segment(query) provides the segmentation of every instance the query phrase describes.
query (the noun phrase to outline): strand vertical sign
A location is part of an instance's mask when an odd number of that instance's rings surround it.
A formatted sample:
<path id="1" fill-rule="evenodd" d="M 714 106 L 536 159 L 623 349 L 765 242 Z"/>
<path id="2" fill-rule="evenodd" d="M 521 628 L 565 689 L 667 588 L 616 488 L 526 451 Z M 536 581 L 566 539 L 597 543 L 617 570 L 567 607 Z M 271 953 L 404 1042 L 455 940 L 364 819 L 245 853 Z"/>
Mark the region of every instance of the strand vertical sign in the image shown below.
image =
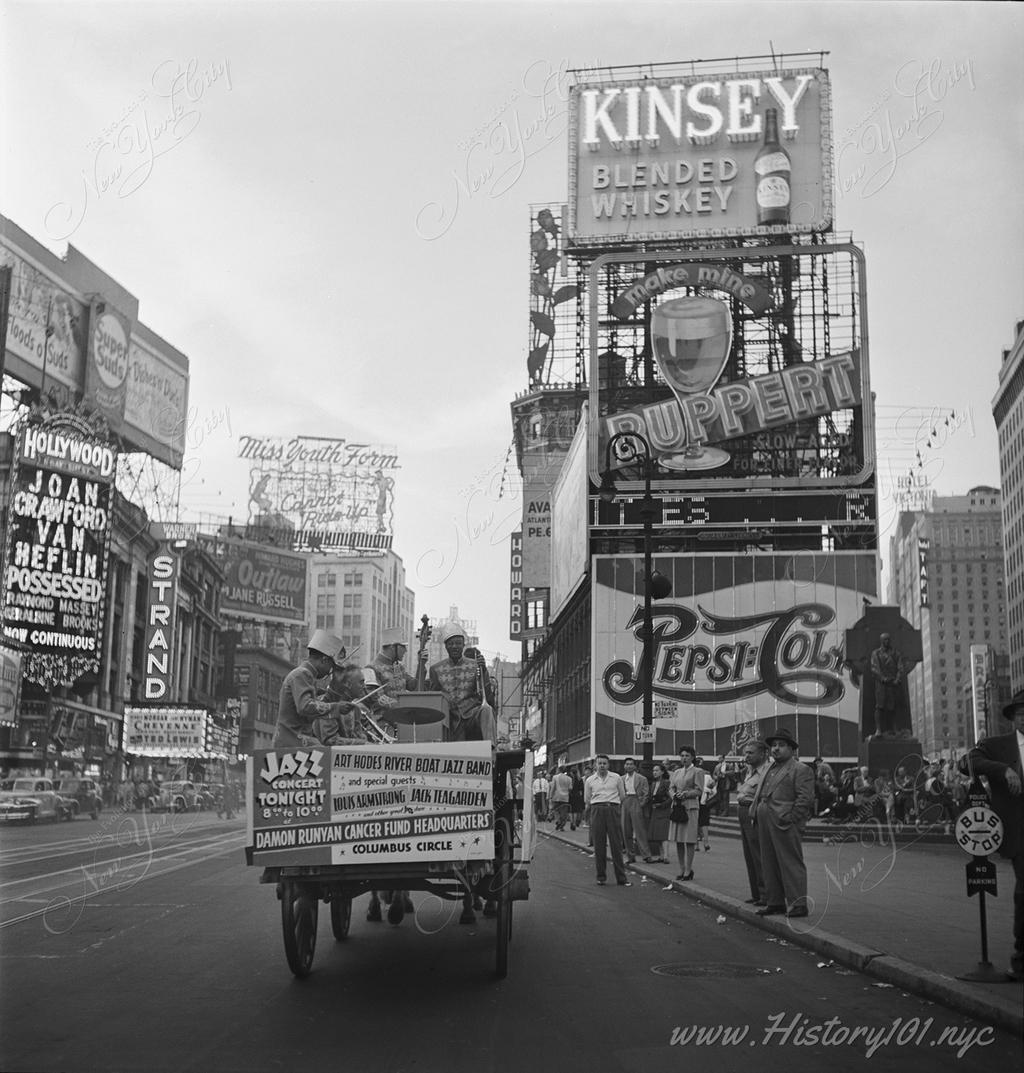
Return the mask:
<path id="1" fill-rule="evenodd" d="M 147 573 L 148 603 L 145 644 L 144 698 L 148 701 L 167 701 L 171 695 L 173 675 L 173 651 L 176 629 L 176 606 L 180 560 L 169 544 L 161 544 L 149 560 Z"/>

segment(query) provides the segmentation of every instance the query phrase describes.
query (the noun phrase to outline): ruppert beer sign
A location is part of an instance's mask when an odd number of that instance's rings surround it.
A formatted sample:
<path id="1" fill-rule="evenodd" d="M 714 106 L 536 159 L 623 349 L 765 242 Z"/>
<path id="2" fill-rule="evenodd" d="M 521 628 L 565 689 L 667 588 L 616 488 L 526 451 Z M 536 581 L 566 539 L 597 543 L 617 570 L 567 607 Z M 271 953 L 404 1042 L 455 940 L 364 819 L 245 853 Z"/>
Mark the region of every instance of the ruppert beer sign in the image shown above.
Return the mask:
<path id="1" fill-rule="evenodd" d="M 579 83 L 571 90 L 569 120 L 569 234 L 577 244 L 818 231 L 828 230 L 832 220 L 831 118 L 828 73 L 816 68 L 758 72 L 700 73 L 685 77 Z"/>
<path id="2" fill-rule="evenodd" d="M 89 435 L 75 420 L 23 425 L 17 436 L 17 454 L 13 468 L 3 582 L 3 640 L 25 650 L 23 670 L 25 677 L 46 686 L 71 685 L 79 676 L 99 669 L 105 609 L 111 489 L 116 467 L 116 453 L 110 445 Z"/>

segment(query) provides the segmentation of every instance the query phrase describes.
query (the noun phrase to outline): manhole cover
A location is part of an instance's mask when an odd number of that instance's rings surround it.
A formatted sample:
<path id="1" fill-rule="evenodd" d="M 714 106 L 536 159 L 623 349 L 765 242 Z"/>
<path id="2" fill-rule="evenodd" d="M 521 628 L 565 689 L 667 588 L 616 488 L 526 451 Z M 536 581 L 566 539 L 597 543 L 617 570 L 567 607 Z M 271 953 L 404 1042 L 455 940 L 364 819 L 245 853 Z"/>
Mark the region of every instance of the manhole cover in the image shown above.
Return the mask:
<path id="1" fill-rule="evenodd" d="M 684 977 L 711 978 L 741 978 L 775 974 L 774 970 L 742 963 L 732 964 L 727 963 L 704 965 L 688 963 L 680 963 L 654 966 L 651 971 L 660 975 Z"/>

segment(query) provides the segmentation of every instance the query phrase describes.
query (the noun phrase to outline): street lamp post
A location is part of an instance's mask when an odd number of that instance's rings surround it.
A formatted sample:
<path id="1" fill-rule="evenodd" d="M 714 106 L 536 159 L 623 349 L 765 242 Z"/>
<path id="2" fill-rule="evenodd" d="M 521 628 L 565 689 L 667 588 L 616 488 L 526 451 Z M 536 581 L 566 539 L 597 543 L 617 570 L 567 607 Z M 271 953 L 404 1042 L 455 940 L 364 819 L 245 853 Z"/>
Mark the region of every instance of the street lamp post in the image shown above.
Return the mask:
<path id="1" fill-rule="evenodd" d="M 666 598 L 671 592 L 671 581 L 666 577 L 652 569 L 653 520 L 659 510 L 651 491 L 651 477 L 653 461 L 650 443 L 642 434 L 635 432 L 618 432 L 611 436 L 606 446 L 605 463 L 600 490 L 601 500 L 614 503 L 617 493 L 611 466 L 613 450 L 617 444 L 623 445 L 616 456 L 620 461 L 635 461 L 641 464 L 644 482 L 644 492 L 639 511 L 643 526 L 644 581 L 643 623 L 642 628 L 643 654 L 641 662 L 642 692 L 642 724 L 644 731 L 642 746 L 642 771 L 646 778 L 651 779 L 654 753 L 653 726 L 653 618 L 652 600 Z"/>

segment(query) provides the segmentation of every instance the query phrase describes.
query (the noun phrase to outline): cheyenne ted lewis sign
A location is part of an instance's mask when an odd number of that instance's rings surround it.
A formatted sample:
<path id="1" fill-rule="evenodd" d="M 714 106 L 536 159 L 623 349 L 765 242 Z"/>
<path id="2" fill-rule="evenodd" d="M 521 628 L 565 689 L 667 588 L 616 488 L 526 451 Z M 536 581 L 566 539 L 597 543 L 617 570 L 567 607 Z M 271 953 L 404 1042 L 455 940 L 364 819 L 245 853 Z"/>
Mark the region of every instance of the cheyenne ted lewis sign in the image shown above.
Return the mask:
<path id="1" fill-rule="evenodd" d="M 24 676 L 45 686 L 70 685 L 83 674 L 99 669 L 105 608 L 111 488 L 117 466 L 114 448 L 66 424 L 25 424 L 17 436 L 17 453 L 12 473 L 3 591 L 3 636 L 6 641 L 26 650 L 23 665 Z"/>
<path id="2" fill-rule="evenodd" d="M 594 556 L 593 623 L 592 750 L 632 754 L 634 726 L 641 721 L 644 663 L 652 663 L 656 755 L 674 755 L 683 744 L 694 744 L 702 756 L 737 752 L 745 739 L 772 730 L 779 722 L 795 727 L 802 755 L 856 755 L 859 738 L 859 695 L 844 670 L 844 633 L 862 614 L 862 599 L 877 597 L 875 555 L 861 552 L 819 553 L 656 556 L 654 566 L 673 580 L 672 597 L 654 604 L 653 638 L 646 644 L 643 637 L 642 556 Z"/>
<path id="3" fill-rule="evenodd" d="M 576 243 L 642 242 L 646 240 L 828 230 L 833 212 L 831 108 L 828 75 L 822 68 L 742 73 L 699 73 L 686 77 L 580 83 L 571 90 L 569 118 L 569 234 Z"/>
<path id="4" fill-rule="evenodd" d="M 461 862 L 493 859 L 493 763 L 489 742 L 348 747 L 315 747 L 285 751 L 258 751 L 247 763 L 250 835 L 254 864 L 356 864 L 417 861 Z"/>

